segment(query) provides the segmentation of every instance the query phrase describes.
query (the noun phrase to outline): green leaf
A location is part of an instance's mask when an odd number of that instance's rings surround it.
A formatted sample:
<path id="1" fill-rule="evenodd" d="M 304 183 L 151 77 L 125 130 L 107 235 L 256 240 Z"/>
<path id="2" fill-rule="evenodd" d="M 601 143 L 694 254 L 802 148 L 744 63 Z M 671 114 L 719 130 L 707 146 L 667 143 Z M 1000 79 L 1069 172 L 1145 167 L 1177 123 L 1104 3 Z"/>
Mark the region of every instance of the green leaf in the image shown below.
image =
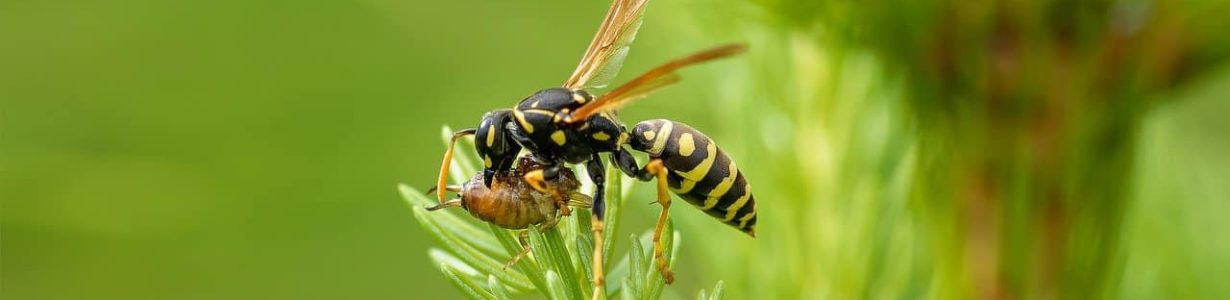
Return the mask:
<path id="1" fill-rule="evenodd" d="M 440 224 L 434 222 L 427 216 L 428 212 L 424 208 L 415 206 L 411 210 L 419 221 L 421 227 L 440 243 L 457 255 L 459 259 L 483 273 L 496 275 L 513 287 L 520 290 L 530 290 L 530 284 L 525 276 L 519 272 L 504 270 L 502 262 L 490 257 L 475 249 L 471 244 L 450 234 L 440 227 Z"/>
<path id="2" fill-rule="evenodd" d="M 570 253 L 566 248 L 559 232 L 558 228 L 553 228 L 544 232 L 532 227 L 530 230 L 530 237 L 531 249 L 540 263 L 545 262 L 549 269 L 555 272 L 565 284 L 565 289 L 568 299 L 578 299 L 583 297 L 582 289 L 579 287 L 580 283 L 570 257 Z"/>
<path id="3" fill-rule="evenodd" d="M 673 260 L 680 233 L 673 231 L 673 222 L 668 219 L 663 229 L 664 235 L 662 241 L 666 265 L 673 269 Z M 647 274 L 647 293 L 644 299 L 659 299 L 665 286 L 665 278 L 654 262 Z"/>
<path id="4" fill-rule="evenodd" d="M 474 300 L 495 300 L 494 296 L 484 291 L 482 285 L 469 278 L 469 277 L 458 274 L 458 271 L 454 269 L 447 264 L 440 264 L 441 271 L 450 282 L 468 298 Z"/>
<path id="5" fill-rule="evenodd" d="M 546 295 L 551 299 L 559 300 L 578 299 L 582 299 L 575 297 L 569 297 L 569 293 L 565 283 L 561 279 L 554 271 L 548 270 L 545 276 L 547 280 L 548 287 Z"/>
<path id="6" fill-rule="evenodd" d="M 612 282 L 616 283 L 613 288 L 608 288 L 606 291 L 609 297 L 613 298 L 622 291 L 623 287 L 622 282 L 629 276 L 630 254 L 621 255 L 621 258 L 618 263 L 606 270 L 607 282 Z"/>
<path id="7" fill-rule="evenodd" d="M 723 296 L 724 281 L 720 280 L 716 283 L 716 284 L 711 295 L 709 296 L 709 300 L 720 300 L 724 297 Z"/>
<path id="8" fill-rule="evenodd" d="M 437 264 L 444 264 L 449 266 L 461 273 L 473 276 L 478 274 L 478 271 L 471 266 L 460 260 L 446 251 L 433 247 L 428 250 L 428 257 Z"/>
<path id="9" fill-rule="evenodd" d="M 534 263 L 534 259 L 529 256 L 525 256 L 512 267 L 526 275 L 535 288 L 540 291 L 547 288 L 545 274 L 538 265 Z M 522 246 L 515 235 L 517 234 L 510 230 L 504 229 L 492 224 L 488 224 L 489 230 L 506 250 L 510 258 L 518 254 L 523 250 Z"/>
<path id="10" fill-rule="evenodd" d="M 593 264 L 593 256 L 594 252 L 591 222 L 592 214 L 587 210 L 574 210 L 574 216 L 575 226 L 577 234 L 574 240 L 579 259 L 580 272 L 579 276 L 582 281 L 588 284 L 592 282 Z"/>
<path id="11" fill-rule="evenodd" d="M 502 300 L 510 300 L 510 298 L 502 283 L 493 275 L 488 275 L 488 288 L 495 299 Z"/>
<path id="12" fill-rule="evenodd" d="M 609 265 L 607 263 L 617 241 L 616 237 L 619 236 L 619 231 L 622 219 L 623 209 L 625 202 L 624 193 L 622 193 L 623 178 L 624 174 L 619 171 L 617 166 L 607 163 L 606 169 L 607 173 L 605 177 L 607 178 L 605 198 L 604 235 L 604 256 L 602 260 L 603 266 Z"/>
<path id="13" fill-rule="evenodd" d="M 442 211 L 434 211 L 422 216 L 428 219 L 427 221 L 437 223 L 439 228 L 441 228 L 453 236 L 459 237 L 480 251 L 487 255 L 499 257 L 505 253 L 493 236 L 487 234 L 472 222 L 464 220 L 462 216 L 452 212 Z M 421 208 L 435 205 L 438 201 L 427 198 L 427 196 L 416 189 L 403 184 L 399 184 L 398 188 L 404 200 L 412 206 Z"/>
<path id="14" fill-rule="evenodd" d="M 621 290 L 623 291 L 620 295 L 620 299 L 629 300 L 637 300 L 638 293 L 634 293 L 635 289 L 630 286 L 631 280 L 624 280 L 621 286 L 622 286 Z"/>
<path id="15" fill-rule="evenodd" d="M 631 246 L 629 250 L 630 260 L 630 271 L 625 280 L 625 289 L 622 294 L 631 296 L 636 299 L 642 299 L 643 291 L 643 282 L 646 266 L 650 262 L 645 257 L 642 244 L 635 234 L 630 236 Z"/>

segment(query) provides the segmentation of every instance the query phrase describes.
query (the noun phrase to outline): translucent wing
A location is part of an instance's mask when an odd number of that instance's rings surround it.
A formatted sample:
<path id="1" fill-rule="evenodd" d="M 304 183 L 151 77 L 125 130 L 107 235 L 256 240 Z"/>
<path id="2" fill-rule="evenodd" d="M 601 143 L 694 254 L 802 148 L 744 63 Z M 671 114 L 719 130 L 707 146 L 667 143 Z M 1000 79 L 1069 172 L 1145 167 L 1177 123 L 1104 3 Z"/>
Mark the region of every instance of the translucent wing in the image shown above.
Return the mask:
<path id="1" fill-rule="evenodd" d="M 642 22 L 642 17 L 648 0 L 614 0 L 598 30 L 577 67 L 564 85 L 565 88 L 574 89 L 600 88 L 606 86 L 617 74 Z"/>
<path id="2" fill-rule="evenodd" d="M 627 102 L 641 98 L 656 90 L 679 81 L 681 76 L 674 72 L 683 67 L 737 54 L 747 50 L 743 44 L 730 44 L 703 51 L 665 63 L 643 74 L 593 101 L 586 104 L 575 111 L 565 120 L 569 123 L 586 119 L 592 114 L 606 110 L 615 110 Z"/>

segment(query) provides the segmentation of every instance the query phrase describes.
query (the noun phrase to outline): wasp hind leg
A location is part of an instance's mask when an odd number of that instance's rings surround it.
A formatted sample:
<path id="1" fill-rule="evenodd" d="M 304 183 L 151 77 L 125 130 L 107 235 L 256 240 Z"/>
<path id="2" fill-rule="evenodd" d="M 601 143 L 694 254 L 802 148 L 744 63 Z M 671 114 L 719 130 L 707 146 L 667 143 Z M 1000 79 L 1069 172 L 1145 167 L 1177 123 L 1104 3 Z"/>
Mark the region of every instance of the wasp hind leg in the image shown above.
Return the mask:
<path id="1" fill-rule="evenodd" d="M 434 189 L 437 193 L 438 199 L 440 202 L 440 206 L 444 206 L 446 194 L 448 174 L 451 164 L 455 146 L 457 140 L 462 137 L 475 134 L 478 129 L 472 128 L 468 129 L 464 129 L 453 133 L 445 153 L 441 167 L 437 183 Z"/>
<path id="2" fill-rule="evenodd" d="M 654 254 L 657 265 L 667 284 L 671 284 L 674 280 L 673 273 L 670 268 L 665 259 L 664 248 L 661 239 L 663 231 L 669 216 L 669 210 L 671 202 L 671 198 L 667 189 L 667 171 L 660 159 L 655 159 L 646 164 L 645 171 L 652 175 L 657 177 L 657 201 L 662 207 L 660 215 L 654 230 L 653 240 Z"/>

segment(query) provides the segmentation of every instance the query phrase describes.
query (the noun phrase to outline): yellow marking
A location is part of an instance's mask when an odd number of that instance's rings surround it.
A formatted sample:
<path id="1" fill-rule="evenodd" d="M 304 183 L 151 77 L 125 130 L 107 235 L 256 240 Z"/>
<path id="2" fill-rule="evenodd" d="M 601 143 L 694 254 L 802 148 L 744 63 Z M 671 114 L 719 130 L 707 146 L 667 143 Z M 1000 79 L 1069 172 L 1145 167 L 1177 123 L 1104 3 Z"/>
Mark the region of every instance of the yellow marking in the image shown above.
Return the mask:
<path id="1" fill-rule="evenodd" d="M 736 201 L 726 208 L 727 210 L 727 214 L 722 222 L 729 222 L 733 220 L 738 210 L 742 208 L 750 198 L 751 194 L 749 190 L 745 189 L 745 194 L 736 200 Z"/>
<path id="2" fill-rule="evenodd" d="M 679 189 L 672 189 L 678 194 L 684 194 L 690 192 L 690 190 L 694 188 L 696 184 L 696 182 L 694 181 L 688 180 L 684 179 L 686 180 L 681 180 L 680 187 Z"/>
<path id="3" fill-rule="evenodd" d="M 486 143 L 487 147 L 492 147 L 494 143 L 495 133 L 495 125 L 489 125 L 487 132 L 487 134 Z"/>
<path id="4" fill-rule="evenodd" d="M 553 116 L 556 114 L 555 113 L 549 110 L 539 109 L 529 109 L 524 111 L 526 113 L 530 113 L 548 116 Z"/>
<path id="5" fill-rule="evenodd" d="M 746 223 L 752 219 L 756 214 L 755 210 L 753 208 L 753 211 L 747 215 L 741 218 L 740 217 L 740 221 L 739 228 L 744 228 L 746 227 Z"/>
<path id="6" fill-rule="evenodd" d="M 621 132 L 619 137 L 617 141 L 617 145 L 624 145 L 626 142 L 629 136 L 627 132 Z"/>
<path id="7" fill-rule="evenodd" d="M 673 127 L 672 122 L 666 121 L 668 122 L 664 122 L 655 135 L 658 137 L 654 142 L 654 144 L 648 153 L 654 155 L 660 155 L 665 147 L 666 142 L 669 138 Z"/>
<path id="8" fill-rule="evenodd" d="M 588 100 L 585 97 L 578 92 L 574 92 L 573 95 L 574 100 L 579 103 L 584 103 Z"/>
<path id="9" fill-rule="evenodd" d="M 611 138 L 607 133 L 603 132 L 597 132 L 592 135 L 595 140 L 602 141 L 606 141 L 610 139 Z"/>
<path id="10" fill-rule="evenodd" d="M 491 168 L 493 164 L 489 156 L 485 155 L 484 156 L 484 161 L 485 165 L 487 168 Z"/>
<path id="11" fill-rule="evenodd" d="M 513 110 L 515 118 L 522 127 L 526 132 L 531 134 L 534 132 L 534 128 L 532 124 L 528 123 L 525 119 L 524 113 L 520 110 Z"/>
<path id="12" fill-rule="evenodd" d="M 543 170 L 536 170 L 526 173 L 523 177 L 525 182 L 535 189 L 541 192 L 547 192 L 547 191 L 544 185 L 544 177 Z"/>
<path id="13" fill-rule="evenodd" d="M 692 155 L 695 149 L 695 145 L 692 133 L 682 133 L 679 142 L 679 154 L 685 157 Z"/>
<path id="14" fill-rule="evenodd" d="M 533 128 L 528 122 L 524 120 L 524 113 L 529 113 L 548 116 L 549 117 L 554 117 L 555 113 L 551 111 L 547 110 L 539 109 L 529 109 L 522 111 L 518 110 L 514 110 L 515 117 L 517 117 L 519 122 L 526 128 L 527 133 L 533 133 Z"/>
<path id="15" fill-rule="evenodd" d="M 717 156 L 715 143 L 709 143 L 707 149 L 707 154 L 706 158 L 690 171 L 682 172 L 684 171 L 674 171 L 680 176 L 686 179 L 694 181 L 701 181 L 711 168 Z"/>
<path id="16" fill-rule="evenodd" d="M 726 177 L 710 191 L 704 205 L 703 209 L 706 210 L 712 209 L 716 205 L 719 198 L 729 191 L 733 184 L 738 173 L 738 169 L 732 159 L 728 168 L 728 176 Z"/>
<path id="17" fill-rule="evenodd" d="M 565 133 L 561 130 L 556 130 L 551 136 L 552 140 L 558 145 L 564 145 L 566 142 L 566 137 Z"/>
<path id="18" fill-rule="evenodd" d="M 656 136 L 656 133 L 653 131 L 647 131 L 643 133 L 643 137 L 648 141 L 653 141 Z"/>

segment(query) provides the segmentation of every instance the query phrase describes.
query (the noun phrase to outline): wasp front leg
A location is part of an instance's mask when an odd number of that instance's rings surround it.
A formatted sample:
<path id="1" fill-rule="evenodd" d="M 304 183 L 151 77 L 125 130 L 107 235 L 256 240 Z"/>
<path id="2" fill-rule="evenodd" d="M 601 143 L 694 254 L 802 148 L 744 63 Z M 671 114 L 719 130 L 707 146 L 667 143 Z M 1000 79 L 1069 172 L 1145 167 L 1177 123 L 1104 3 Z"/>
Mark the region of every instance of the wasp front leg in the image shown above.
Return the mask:
<path id="1" fill-rule="evenodd" d="M 475 134 L 477 129 L 473 128 L 465 129 L 453 133 L 445 153 L 441 167 L 436 187 L 435 188 L 441 206 L 445 205 L 445 199 L 446 195 L 448 174 L 451 164 L 456 141 L 462 137 Z"/>

